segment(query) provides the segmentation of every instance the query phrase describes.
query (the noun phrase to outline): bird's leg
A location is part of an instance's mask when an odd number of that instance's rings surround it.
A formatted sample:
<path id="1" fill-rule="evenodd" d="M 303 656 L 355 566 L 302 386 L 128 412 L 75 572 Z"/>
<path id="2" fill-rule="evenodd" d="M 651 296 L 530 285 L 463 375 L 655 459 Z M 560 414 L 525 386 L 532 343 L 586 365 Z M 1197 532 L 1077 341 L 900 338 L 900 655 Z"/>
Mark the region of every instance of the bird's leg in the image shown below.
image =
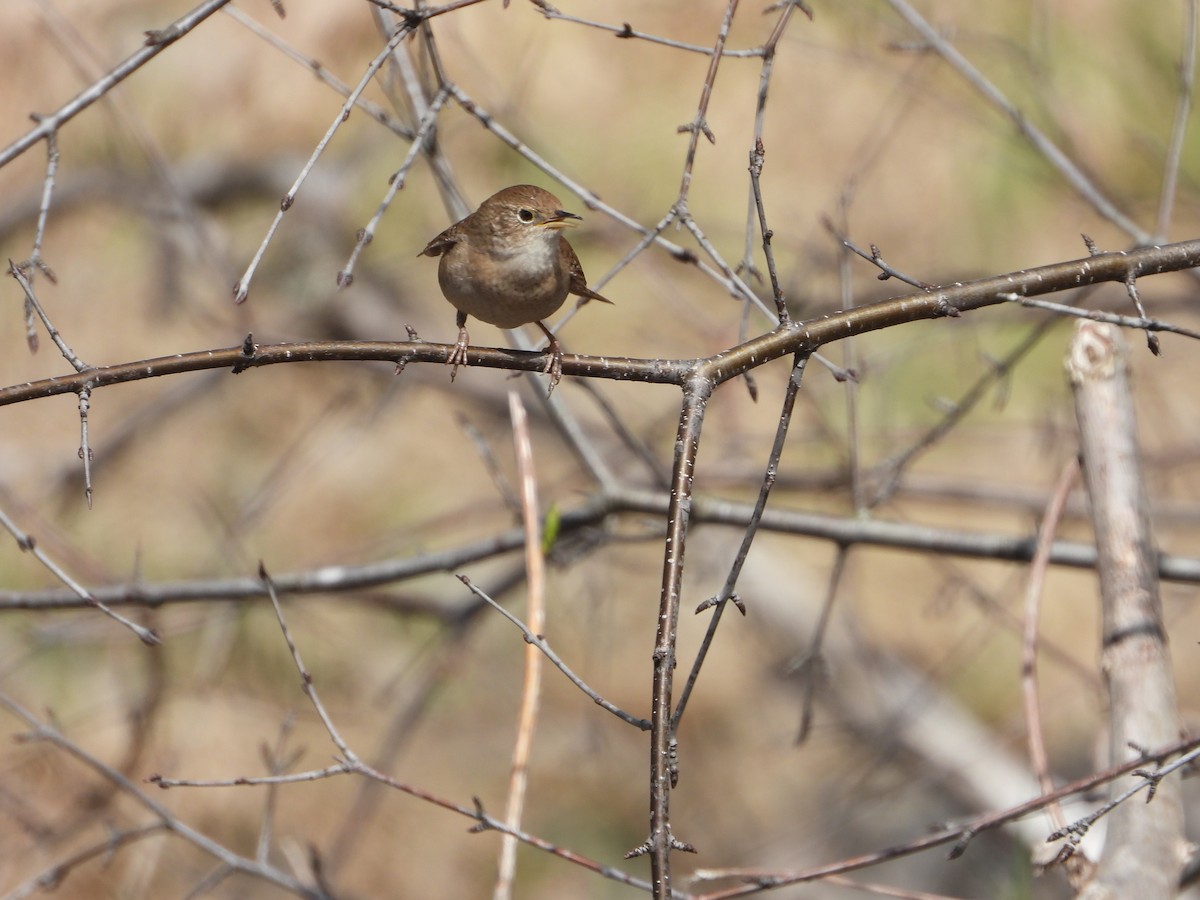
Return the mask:
<path id="1" fill-rule="evenodd" d="M 451 379 L 452 383 L 457 373 L 458 365 L 467 365 L 467 350 L 469 343 L 469 335 L 466 327 L 467 315 L 459 310 L 456 319 L 459 332 L 454 348 L 446 362 L 453 366 Z"/>
<path id="2" fill-rule="evenodd" d="M 551 393 L 560 380 L 562 372 L 562 349 L 554 333 L 541 321 L 537 321 L 536 324 L 548 338 L 549 343 L 547 349 L 549 357 L 543 371 L 550 376 L 550 385 L 549 389 Z"/>

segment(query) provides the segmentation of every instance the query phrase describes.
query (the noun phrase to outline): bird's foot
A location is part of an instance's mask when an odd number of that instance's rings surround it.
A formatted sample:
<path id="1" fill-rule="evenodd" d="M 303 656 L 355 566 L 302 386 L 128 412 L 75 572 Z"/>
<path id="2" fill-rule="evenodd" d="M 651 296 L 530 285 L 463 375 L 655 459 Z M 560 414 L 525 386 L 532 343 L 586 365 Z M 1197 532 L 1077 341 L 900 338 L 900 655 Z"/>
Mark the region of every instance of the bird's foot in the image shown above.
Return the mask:
<path id="1" fill-rule="evenodd" d="M 561 378 L 562 372 L 562 350 L 557 340 L 552 340 L 546 350 L 548 357 L 547 361 L 543 369 L 543 373 L 550 375 L 550 380 L 548 394 L 552 393 Z"/>
<path id="2" fill-rule="evenodd" d="M 465 327 L 460 327 L 458 338 L 450 355 L 445 362 L 452 366 L 451 381 L 453 382 L 456 376 L 459 365 L 467 365 L 467 351 L 469 344 L 469 336 Z"/>

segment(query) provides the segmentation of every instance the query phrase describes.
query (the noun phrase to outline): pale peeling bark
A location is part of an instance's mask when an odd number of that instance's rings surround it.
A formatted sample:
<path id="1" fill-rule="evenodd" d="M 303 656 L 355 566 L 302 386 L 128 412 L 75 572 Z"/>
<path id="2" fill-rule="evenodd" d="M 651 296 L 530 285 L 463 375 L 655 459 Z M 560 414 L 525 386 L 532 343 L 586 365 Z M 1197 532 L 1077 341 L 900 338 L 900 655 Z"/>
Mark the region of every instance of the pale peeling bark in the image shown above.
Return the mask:
<path id="1" fill-rule="evenodd" d="M 1084 320 L 1077 327 L 1066 364 L 1075 396 L 1082 457 L 1098 550 L 1103 622 L 1102 662 L 1110 698 L 1110 746 L 1114 762 L 1137 758 L 1139 747 L 1150 749 L 1178 740 L 1181 730 L 1156 572 L 1156 556 L 1138 450 L 1132 395 L 1128 381 L 1128 346 L 1116 327 Z M 1179 776 L 1171 775 L 1161 783 L 1151 803 L 1141 793 L 1112 811 L 1107 818 L 1107 839 L 1093 879 L 1077 896 L 1086 900 L 1169 899 L 1177 895 L 1183 843 L 1183 819 Z M 1115 782 L 1113 791 L 1124 790 L 1141 780 L 1132 775 Z"/>

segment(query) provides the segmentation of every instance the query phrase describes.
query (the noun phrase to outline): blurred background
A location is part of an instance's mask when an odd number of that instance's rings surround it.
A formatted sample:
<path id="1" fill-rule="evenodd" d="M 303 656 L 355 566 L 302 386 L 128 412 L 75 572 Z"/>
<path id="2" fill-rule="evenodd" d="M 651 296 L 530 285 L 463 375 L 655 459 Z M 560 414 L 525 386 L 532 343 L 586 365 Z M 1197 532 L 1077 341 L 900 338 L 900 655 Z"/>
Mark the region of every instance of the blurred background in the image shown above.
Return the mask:
<path id="1" fill-rule="evenodd" d="M 454 219 L 425 158 L 412 166 L 343 290 L 336 283 L 411 143 L 360 109 L 334 135 L 267 248 L 240 307 L 231 302 L 280 205 L 344 100 L 307 62 L 354 86 L 386 43 L 366 2 L 287 2 L 281 19 L 266 0 L 246 0 L 214 15 L 59 130 L 60 157 L 42 253 L 57 278 L 34 277 L 40 303 L 77 355 L 97 366 L 260 341 L 454 339 L 454 311 L 437 290 L 436 262 L 416 254 Z M 255 577 L 260 559 L 274 575 L 412 559 L 462 547 L 517 526 L 506 492 L 515 474 L 505 392 L 518 389 L 529 407 L 542 508 L 573 511 L 599 489 L 544 400 L 545 381 L 467 367 L 452 384 L 445 366 L 334 362 L 157 377 L 94 392 L 90 405 L 95 507 L 85 503 L 76 400 L 71 394 L 0 408 L 0 509 L 88 587 Z M 838 550 L 827 540 L 764 532 L 739 586 L 749 614 L 725 617 L 681 728 L 674 833 L 700 852 L 674 857 L 678 887 L 698 868 L 805 868 L 907 842 L 935 827 L 1034 797 L 1019 693 L 1024 565 L 855 546 L 832 582 Z M 763 193 L 780 280 L 795 319 L 908 292 L 842 251 L 824 219 L 914 278 L 945 284 L 1086 256 L 1081 231 L 1107 251 L 1136 243 L 1067 183 L 1006 115 L 928 48 L 888 2 L 812 3 L 813 21 L 797 12 L 778 41 L 763 118 Z M 568 353 L 657 358 L 707 357 L 773 325 L 701 270 L 654 246 L 620 266 L 642 235 L 564 184 L 559 174 L 644 228 L 656 225 L 680 196 L 688 138 L 726 6 L 718 2 L 560 2 L 561 19 L 524 0 L 491 1 L 444 13 L 428 23 L 447 79 L 547 165 L 538 167 L 451 100 L 437 121 L 440 158 L 470 208 L 509 183 L 540 183 L 585 219 L 570 237 L 590 278 L 616 305 L 583 307 L 560 332 Z M 912 324 L 825 348 L 829 360 L 859 373 L 853 385 L 810 363 L 771 507 L 1006 535 L 1032 535 L 1060 468 L 1077 453 L 1073 407 L 1061 365 L 1073 324 L 1030 309 L 993 307 L 954 319 Z M 266 774 L 265 747 L 300 770 L 326 767 L 336 750 L 306 700 L 270 605 L 259 597 L 120 607 L 165 640 L 153 649 L 93 610 L 30 610 L 58 581 L 5 535 L 0 538 L 0 689 L 216 841 L 252 858 L 269 799 L 264 787 L 152 789 L 145 778 L 230 779 Z M 503 810 L 522 675 L 522 635 L 452 577 L 460 572 L 523 615 L 523 564 L 519 551 L 365 589 L 287 597 L 288 622 L 330 714 L 358 754 L 403 781 L 463 805 Z M 1170 242 L 1197 235 L 1199 155 L 1187 131 L 1171 215 L 1157 232 L 1187 29 L 1184 5 L 1035 0 L 998 4 L 919 2 L 914 6 L 1144 232 Z M 467 834 L 470 820 L 354 778 L 291 785 L 274 793 L 270 859 L 306 878 L 311 847 L 339 897 L 484 897 L 494 880 L 498 836 Z M 647 717 L 664 519 L 625 513 L 570 534 L 551 555 L 546 635 L 561 657 L 609 701 Z M 621 857 L 647 837 L 647 739 L 548 671 L 531 765 L 526 831 L 646 879 L 649 862 Z M 191 6 L 179 2 L 10 0 L 0 6 L 0 148 L 81 92 Z M 26 726 L 6 715 L 0 760 L 0 894 L 153 815 L 66 754 L 16 739 Z M 783 10 L 761 2 L 739 4 L 712 92 L 686 205 L 724 262 L 764 267 L 759 236 L 747 237 L 749 174 L 764 45 Z M 1161 359 L 1131 334 L 1133 379 L 1158 543 L 1167 553 L 1195 556 L 1200 494 L 1199 352 L 1186 339 L 1165 334 Z M 1095 573 L 1052 569 L 1042 616 L 1041 707 L 1053 774 L 1064 782 L 1106 765 Z M 591 449 L 629 487 L 657 490 L 670 467 L 680 396 L 670 387 L 565 378 L 555 394 Z M 1030 848 L 1053 828 L 1039 818 L 981 836 L 953 863 L 940 848 L 854 877 L 949 897 L 1070 897 L 1060 870 L 1036 877 Z M 741 381 L 722 386 L 710 404 L 695 486 L 702 497 L 754 502 L 790 368 L 783 360 L 756 370 L 757 403 Z M 157 834 L 72 869 L 57 891 L 66 897 L 280 896 L 279 888 L 242 877 L 197 889 L 219 864 L 180 838 Z M 709 620 L 690 611 L 722 586 L 742 530 L 698 523 L 690 536 L 679 648 L 681 684 Z M 31 256 L 47 161 L 42 143 L 0 168 L 0 252 L 16 262 Z M 27 349 L 20 287 L 6 279 L 0 317 L 0 385 L 70 373 L 43 330 L 36 354 Z M 637 891 L 527 847 L 520 850 L 516 897 L 618 897 Z M 1162 585 L 1184 719 L 1196 719 L 1200 622 L 1194 585 Z M 1182 273 L 1140 281 L 1150 315 L 1195 328 L 1195 280 Z M 363 96 L 409 128 L 414 124 L 394 69 L 387 66 Z M 887 463 L 920 443 L 980 383 L 979 396 L 953 428 L 898 472 Z M 1090 542 L 1085 493 L 1075 489 L 1062 536 Z M 836 598 L 822 660 L 809 659 L 813 629 L 827 594 Z M 1087 305 L 1133 314 L 1119 284 L 1090 293 Z M 859 896 L 841 884 L 779 889 L 786 898 Z M 409 42 L 409 58 L 431 85 L 428 36 Z M 473 322 L 473 343 L 505 346 L 502 331 Z M 797 743 L 807 690 L 817 699 L 808 739 Z M 684 229 L 663 236 L 713 262 Z M 742 273 L 769 305 L 771 287 Z"/>

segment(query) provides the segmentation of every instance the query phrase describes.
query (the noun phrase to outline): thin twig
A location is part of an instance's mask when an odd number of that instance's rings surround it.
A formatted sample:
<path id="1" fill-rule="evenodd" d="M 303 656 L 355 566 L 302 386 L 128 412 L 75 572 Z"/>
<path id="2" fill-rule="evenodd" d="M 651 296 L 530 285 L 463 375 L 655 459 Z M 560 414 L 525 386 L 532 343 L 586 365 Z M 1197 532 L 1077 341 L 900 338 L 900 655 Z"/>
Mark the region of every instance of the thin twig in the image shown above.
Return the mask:
<path id="1" fill-rule="evenodd" d="M 801 717 L 795 740 L 796 745 L 804 744 L 810 735 L 815 714 L 815 702 L 818 689 L 824 685 L 827 674 L 825 656 L 823 649 L 835 601 L 841 587 L 850 551 L 846 546 L 838 546 L 827 582 L 825 594 L 822 600 L 819 617 L 804 655 L 788 668 L 802 678 Z"/>
<path id="2" fill-rule="evenodd" d="M 311 674 L 302 661 L 299 650 L 286 621 L 273 579 L 269 574 L 264 564 L 260 562 L 258 576 L 266 590 L 293 662 L 301 678 L 301 687 L 323 724 L 328 735 L 340 752 L 346 762 L 354 766 L 359 765 L 360 761 L 342 736 L 326 710 L 317 691 Z"/>
<path id="3" fill-rule="evenodd" d="M 678 196 L 677 205 L 682 213 L 686 208 L 700 136 L 704 135 L 710 143 L 716 144 L 716 139 L 707 122 L 707 110 L 722 57 L 722 53 L 740 0 L 728 0 L 724 15 L 718 30 L 706 75 L 702 84 L 701 94 L 696 113 L 692 121 L 678 127 L 677 132 L 690 134 Z"/>
<path id="4" fill-rule="evenodd" d="M 1141 316 L 1133 317 L 1099 310 L 1083 309 L 1077 307 L 1039 299 L 1005 294 L 1001 298 L 1025 307 L 1041 309 L 1065 316 L 1116 325 L 1123 328 L 1171 333 L 1194 339 L 1200 339 L 1200 331 Z"/>
<path id="5" fill-rule="evenodd" d="M 704 661 L 710 648 L 727 602 L 733 602 L 742 614 L 746 614 L 745 604 L 736 591 L 737 584 L 755 538 L 760 528 L 768 499 L 775 482 L 786 441 L 807 362 L 807 356 L 797 356 L 784 395 L 773 444 L 770 451 L 754 508 L 729 572 L 720 591 L 700 604 L 696 610 L 697 614 L 710 608 L 715 608 L 673 715 L 672 730 L 677 729 Z"/>
<path id="6" fill-rule="evenodd" d="M 1163 166 L 1163 179 L 1156 222 L 1156 233 L 1160 241 L 1165 241 L 1169 230 L 1175 201 L 1179 172 L 1194 94 L 1194 85 L 1197 48 L 1197 0 L 1184 0 L 1183 46 L 1178 64 L 1179 92 L 1174 122 Z"/>
<path id="7" fill-rule="evenodd" d="M 73 870 L 85 863 L 100 857 L 110 859 L 124 846 L 161 833 L 169 829 L 166 823 L 160 821 L 144 826 L 109 832 L 103 839 L 81 849 L 55 863 L 38 875 L 27 880 L 2 896 L 0 900 L 23 900 L 34 895 L 52 892 L 62 885 Z"/>
<path id="8" fill-rule="evenodd" d="M 399 168 L 388 180 L 388 189 L 369 222 L 360 232 L 347 262 L 337 275 L 337 283 L 340 288 L 348 287 L 353 281 L 354 267 L 361 253 L 373 240 L 379 224 L 398 192 L 404 187 L 408 171 L 418 158 L 425 144 L 425 139 L 433 130 L 439 115 L 444 105 L 449 98 L 449 93 L 444 90 L 439 92 L 423 115 L 415 136 L 409 150 Z"/>
<path id="9" fill-rule="evenodd" d="M 1037 549 L 1028 570 L 1025 599 L 1021 676 L 1023 703 L 1031 766 L 1043 793 L 1050 793 L 1054 787 L 1044 740 L 1040 710 L 1038 672 L 1039 632 L 1039 618 L 1042 601 L 1045 576 L 1048 568 L 1051 549 L 1068 497 L 1078 478 L 1079 472 L 1078 458 L 1073 456 L 1064 466 L 1048 501 L 1037 538 Z M 1060 806 L 1057 801 L 1046 808 L 1055 827 L 1060 828 L 1066 823 Z"/>
<path id="10" fill-rule="evenodd" d="M 255 20 L 241 11 L 237 6 L 228 6 L 222 11 L 256 36 L 299 64 L 306 71 L 344 98 L 350 98 L 353 92 L 352 88 L 339 79 L 315 58 L 304 54 L 287 43 L 276 34 L 264 28 Z M 409 141 L 414 140 L 414 132 L 378 104 L 359 95 L 355 100 L 355 106 L 398 136 Z"/>
<path id="11" fill-rule="evenodd" d="M 57 277 L 54 272 L 46 263 L 42 255 L 49 211 L 53 196 L 58 168 L 59 156 L 57 141 L 57 132 L 51 132 L 46 136 L 47 152 L 47 163 L 39 206 L 33 248 L 29 258 L 17 265 L 17 269 L 28 273 L 29 285 L 26 295 L 24 310 L 27 346 L 32 354 L 37 352 L 39 344 L 35 321 L 34 301 L 32 297 L 32 282 L 38 272 L 45 274 L 51 283 L 57 283 Z"/>
<path id="12" fill-rule="evenodd" d="M 39 141 L 46 139 L 60 130 L 61 126 L 86 109 L 172 44 L 182 38 L 203 21 L 228 4 L 232 0 L 206 0 L 163 29 L 148 32 L 144 46 L 138 50 L 53 113 L 37 117 L 35 127 L 0 151 L 0 169 L 15 159 Z"/>
<path id="13" fill-rule="evenodd" d="M 650 445 L 630 428 L 611 402 L 589 378 L 576 382 L 577 387 L 593 400 L 604 419 L 612 428 L 616 435 L 642 464 L 647 474 L 660 489 L 669 490 L 670 476 L 663 462 L 658 458 Z M 609 484 L 601 483 L 606 492 L 617 484 L 615 479 Z"/>
<path id="14" fill-rule="evenodd" d="M 1097 212 L 1129 235 L 1139 246 L 1153 244 L 1152 236 L 1119 210 L 1077 164 L 1073 161 L 1039 128 L 936 29 L 905 0 L 887 0 L 888 4 L 920 35 L 923 40 L 986 99 L 1009 117 L 1018 131 L 1064 178 Z"/>
<path id="15" fill-rule="evenodd" d="M 826 229 L 843 247 L 871 263 L 880 269 L 880 273 L 877 277 L 881 281 L 894 278 L 926 292 L 936 290 L 937 286 L 901 272 L 890 265 L 883 258 L 882 253 L 876 244 L 871 244 L 869 251 L 865 250 L 852 241 L 835 226 L 832 220 L 826 217 L 823 222 Z"/>
<path id="16" fill-rule="evenodd" d="M 520 506 L 525 537 L 525 561 L 528 587 L 527 600 L 529 630 L 539 635 L 545 631 L 545 566 L 540 537 L 537 486 L 527 414 L 516 391 L 509 391 L 508 397 L 519 483 Z M 513 750 L 509 788 L 504 820 L 511 829 L 520 828 L 528 787 L 528 770 L 541 699 L 542 655 L 538 648 L 527 643 L 524 654 L 524 672 L 515 746 Z M 507 833 L 502 837 L 496 882 L 493 892 L 493 900 L 506 900 L 511 897 L 516 866 L 517 839 Z"/>
<path id="17" fill-rule="evenodd" d="M 537 634 L 518 617 L 499 603 L 465 576 L 459 574 L 459 579 L 468 589 L 507 619 L 522 632 L 527 643 L 542 652 L 568 679 L 597 705 L 638 729 L 645 731 L 650 729 L 651 723 L 647 720 L 632 715 L 609 701 L 583 681 L 557 654 L 543 636 Z"/>
<path id="18" fill-rule="evenodd" d="M 1200 738 L 1188 738 L 1154 750 L 1141 760 L 1130 761 L 1087 776 L 1018 805 L 937 830 L 908 842 L 857 856 L 796 871 L 730 869 L 700 870 L 693 873 L 692 878 L 707 880 L 737 878 L 745 883 L 730 888 L 692 895 L 690 900 L 725 900 L 760 893 L 765 889 L 818 881 L 829 876 L 863 869 L 923 852 L 936 847 L 953 843 L 952 856 L 961 856 L 974 837 L 1021 819 L 1049 804 L 1092 790 L 1150 763 L 1176 758 L 1172 764 L 1163 768 L 1164 774 L 1192 764 L 1200 752 Z M 1151 783 L 1144 779 L 1133 792 L 1144 789 Z"/>
<path id="19" fill-rule="evenodd" d="M 85 493 L 85 499 L 89 509 L 93 508 L 92 464 L 93 455 L 89 438 L 90 389 L 84 388 L 79 391 L 78 398 L 78 408 L 80 420 L 80 445 L 78 453 L 83 465 Z"/>
<path id="20" fill-rule="evenodd" d="M 857 372 L 859 365 L 856 340 L 852 338 L 842 342 L 842 355 L 843 367 L 851 377 L 841 379 L 846 407 L 846 464 L 855 514 L 865 518 L 869 511 L 862 461 L 863 456 L 860 435 L 860 410 Z M 844 309 L 852 308 L 857 304 L 849 248 L 844 245 L 838 256 L 838 278 L 840 306 Z M 847 231 L 851 203 L 854 193 L 854 182 L 850 181 L 839 196 L 839 223 L 842 230 Z"/>
<path id="21" fill-rule="evenodd" d="M 82 361 L 66 342 L 52 322 L 36 297 L 32 284 L 22 268 L 9 259 L 9 273 L 18 283 L 25 295 L 27 307 L 33 309 L 41 320 L 49 335 L 62 355 L 77 373 L 86 373 L 92 371 L 93 367 Z"/>
<path id="22" fill-rule="evenodd" d="M 83 604 L 98 610 L 119 624 L 133 632 L 143 643 L 153 646 L 161 644 L 161 639 L 155 631 L 139 625 L 116 612 L 106 604 L 95 597 L 90 591 L 77 581 L 60 565 L 40 548 L 32 536 L 24 532 L 0 508 L 0 525 L 10 533 L 21 550 L 29 553 L 36 559 L 72 592 Z"/>
<path id="23" fill-rule="evenodd" d="M 396 31 L 387 44 L 369 63 L 363 75 L 348 96 L 322 138 L 317 144 L 291 186 L 282 198 L 279 208 L 244 273 L 233 287 L 234 302 L 241 305 L 247 298 L 251 282 L 286 212 L 292 208 L 300 189 L 311 173 L 342 124 L 347 120 L 359 97 L 374 78 L 379 69 L 388 59 L 394 46 L 400 43 L 410 32 L 411 28 L 403 27 Z"/>
<path id="24" fill-rule="evenodd" d="M 648 246 L 654 243 L 680 261 L 694 266 L 734 295 L 753 294 L 739 279 L 732 281 L 723 275 L 722 271 L 698 258 L 695 253 L 663 237 L 662 233 L 677 219 L 673 208 L 656 226 L 648 228 L 621 212 L 530 148 L 497 120 L 492 114 L 458 86 L 447 84 L 447 88 L 463 110 L 478 120 L 481 125 L 530 163 L 579 197 L 588 208 L 602 212 L 620 224 L 641 235 L 640 242 L 592 286 L 597 290 L 602 290 L 606 284 Z"/>
<path id="25" fill-rule="evenodd" d="M 783 292 L 780 285 L 771 242 L 774 232 L 768 227 L 765 209 L 763 202 L 760 179 L 765 157 L 765 148 L 759 138 L 750 154 L 751 193 L 753 205 L 757 212 L 759 228 L 768 275 L 776 305 L 779 323 L 786 326 L 790 320 Z"/>
<path id="26" fill-rule="evenodd" d="M 275 746 L 271 749 L 265 745 L 261 748 L 261 754 L 271 776 L 278 776 L 287 772 L 298 758 L 298 753 L 285 757 L 285 751 L 294 723 L 294 716 L 289 713 L 282 722 Z M 257 841 L 255 858 L 261 863 L 268 861 L 271 846 L 279 791 L 278 783 L 272 783 L 268 788 L 264 802 L 262 820 Z"/>
<path id="27" fill-rule="evenodd" d="M 943 437 L 957 426 L 971 410 L 977 407 L 990 390 L 1009 376 L 1014 367 L 1040 343 L 1058 323 L 1053 319 L 1047 318 L 1029 330 L 1021 340 L 1003 357 L 995 361 L 984 371 L 955 399 L 950 402 L 948 411 L 937 423 L 922 434 L 907 447 L 878 463 L 875 468 L 879 482 L 868 506 L 872 507 L 884 502 L 892 496 L 898 488 L 905 470 L 921 455 L 939 443 Z"/>
<path id="28" fill-rule="evenodd" d="M 762 59 L 756 103 L 751 162 L 751 188 L 743 259 L 737 270 L 757 275 L 752 256 L 755 213 L 757 208 L 760 233 L 763 237 L 764 249 L 770 246 L 758 176 L 762 167 L 762 153 L 766 106 L 778 45 L 796 8 L 802 9 L 812 20 L 812 12 L 801 2 L 785 2 L 777 5 L 781 11 L 769 36 L 760 49 Z M 772 276 L 772 286 L 777 305 L 782 304 L 782 295 L 776 277 Z M 755 165 L 756 153 L 758 157 L 757 172 Z M 768 253 L 769 270 L 772 259 Z"/>
<path id="29" fill-rule="evenodd" d="M 621 39 L 636 39 L 682 51 L 711 56 L 714 51 L 712 47 L 688 43 L 646 33 L 633 28 L 630 23 L 624 23 L 620 26 L 585 19 L 563 13 L 544 0 L 530 0 L 547 19 L 554 19 L 582 25 L 608 32 Z M 728 58 L 752 58 L 762 55 L 762 48 L 752 48 L 737 50 L 722 48 L 721 55 Z"/>
<path id="30" fill-rule="evenodd" d="M 276 867 L 240 856 L 177 818 L 172 811 L 151 798 L 126 777 L 68 738 L 50 724 L 39 720 L 7 694 L 0 692 L 0 705 L 27 724 L 31 730 L 23 739 L 31 741 L 44 741 L 62 750 L 114 785 L 126 796 L 155 815 L 165 829 L 184 839 L 231 870 L 256 877 L 311 900 L 331 900 L 327 894 L 302 883 Z"/>

